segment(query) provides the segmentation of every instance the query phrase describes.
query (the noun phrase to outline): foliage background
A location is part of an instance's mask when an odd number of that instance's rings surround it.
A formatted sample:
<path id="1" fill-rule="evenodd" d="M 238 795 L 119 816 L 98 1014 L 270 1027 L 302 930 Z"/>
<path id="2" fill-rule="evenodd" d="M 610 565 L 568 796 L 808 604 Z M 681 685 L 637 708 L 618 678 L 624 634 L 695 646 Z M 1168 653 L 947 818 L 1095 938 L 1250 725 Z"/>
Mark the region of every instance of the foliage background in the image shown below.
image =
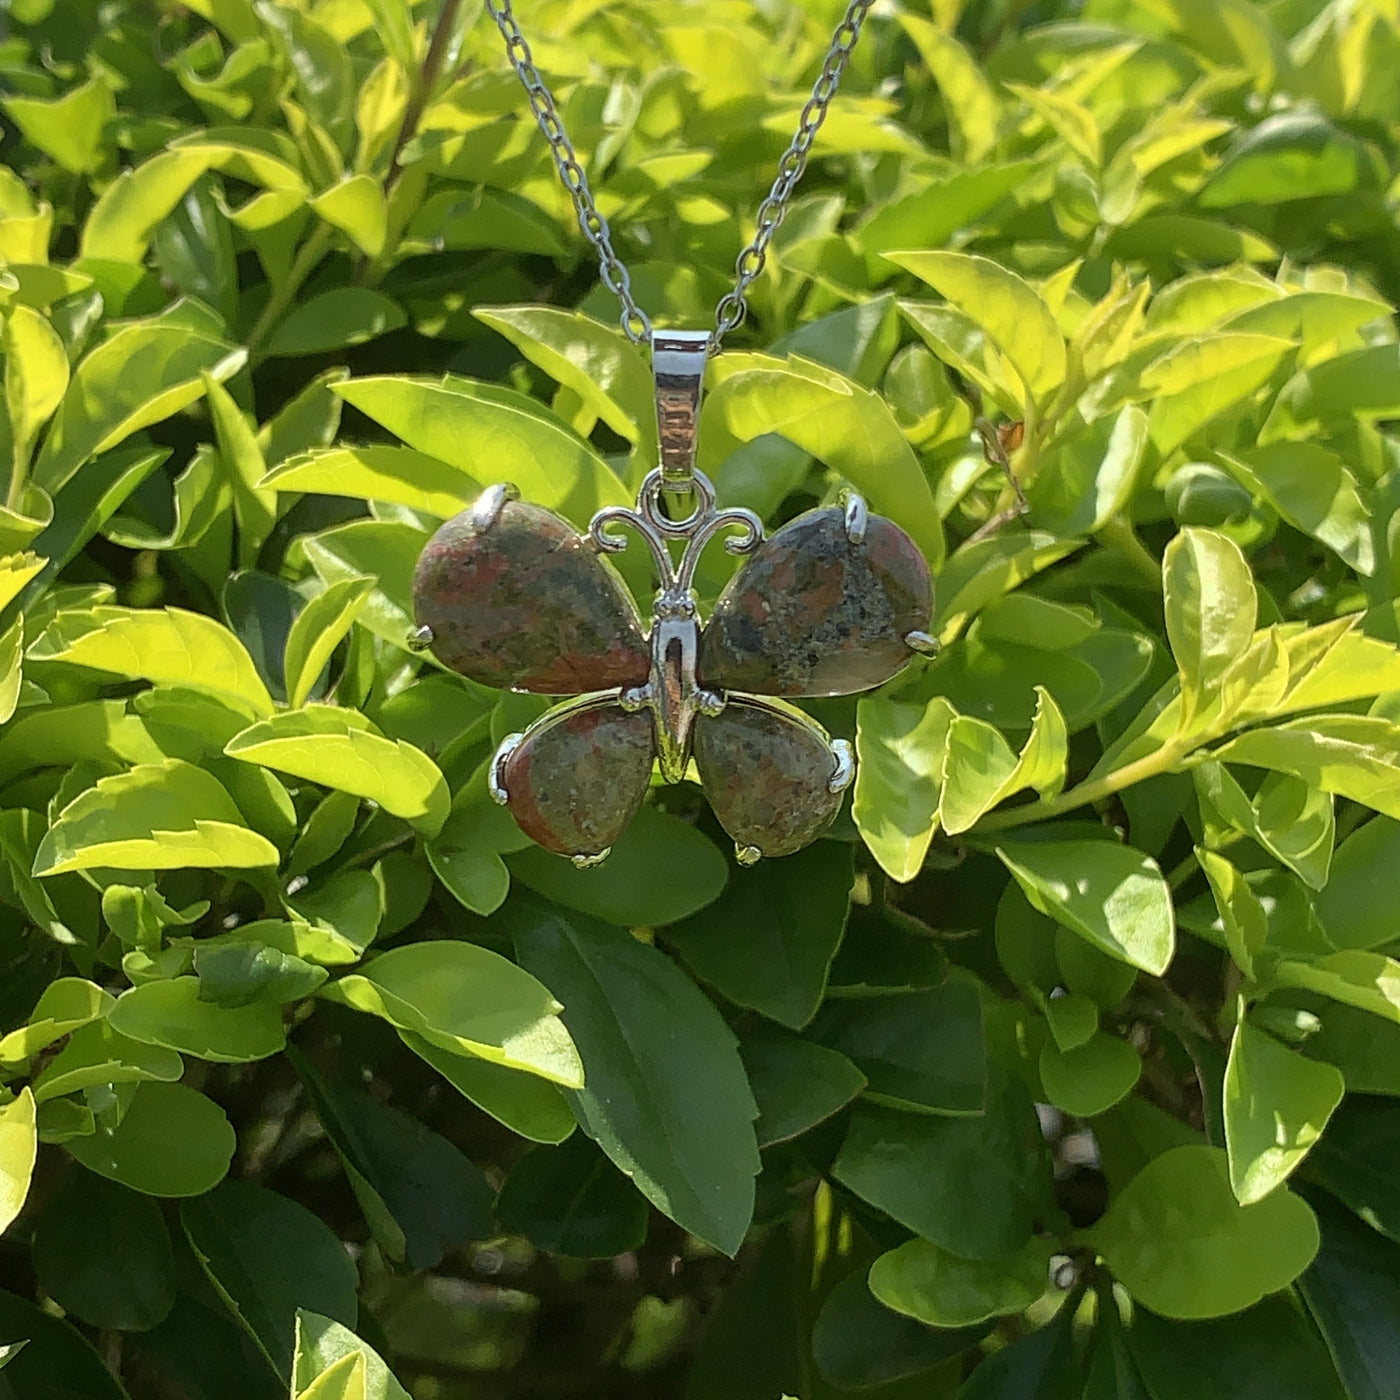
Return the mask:
<path id="1" fill-rule="evenodd" d="M 476 6 L 368 0 L 10 3 L 0 53 L 6 494 L 0 532 L 0 1397 L 300 1397 L 777 1396 L 1374 1399 L 1400 1394 L 1400 990 L 1393 873 L 1400 850 L 1396 325 L 1400 15 L 1393 0 L 1108 0 L 877 5 L 741 332 L 712 367 L 701 452 L 723 495 L 779 521 L 852 483 L 917 537 L 938 574 L 939 656 L 867 699 L 813 706 L 861 755 L 853 804 L 815 851 L 738 871 L 694 788 L 660 789 L 605 868 L 582 874 L 530 847 L 486 799 L 482 761 L 537 705 L 475 688 L 407 652 L 409 572 L 429 529 L 502 477 L 577 521 L 630 495 L 656 448 L 646 364 L 622 339 L 495 31 Z M 707 325 L 840 12 L 835 3 L 541 0 L 521 14 L 646 306 L 661 323 Z M 979 411 L 1030 497 L 1024 518 L 976 436 Z"/>

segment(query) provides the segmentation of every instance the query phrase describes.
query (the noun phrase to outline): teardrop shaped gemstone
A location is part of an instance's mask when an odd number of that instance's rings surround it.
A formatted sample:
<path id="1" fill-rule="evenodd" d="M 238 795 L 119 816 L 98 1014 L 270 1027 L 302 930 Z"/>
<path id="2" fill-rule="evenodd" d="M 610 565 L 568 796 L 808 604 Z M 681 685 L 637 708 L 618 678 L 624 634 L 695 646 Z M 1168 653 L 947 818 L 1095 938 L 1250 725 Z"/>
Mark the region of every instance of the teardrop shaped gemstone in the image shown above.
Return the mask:
<path id="1" fill-rule="evenodd" d="M 698 668 L 701 685 L 778 696 L 846 695 L 882 684 L 905 666 L 914 654 L 904 640 L 910 632 L 927 630 L 931 622 L 932 588 L 927 562 L 908 534 L 886 518 L 870 515 L 861 541 L 848 538 L 843 508 L 833 507 L 804 512 L 767 539 L 735 574 L 721 596 L 703 638 Z"/>
<path id="2" fill-rule="evenodd" d="M 721 825 L 740 847 L 755 846 L 764 857 L 787 855 L 809 844 L 828 826 L 842 803 L 842 792 L 830 791 L 836 764 L 825 733 L 814 722 L 758 701 L 732 695 L 718 716 L 698 715 L 693 732 L 693 753 L 708 800 Z"/>
<path id="3" fill-rule="evenodd" d="M 648 790 L 654 750 L 652 721 L 647 711 L 628 713 L 610 695 L 575 703 L 544 714 L 523 736 L 501 767 L 500 782 L 507 795 L 507 807 L 524 833 L 545 849 L 568 856 L 594 856 L 606 851 L 631 821 Z"/>
<path id="4" fill-rule="evenodd" d="M 517 500 L 493 498 L 491 488 L 476 505 L 447 520 L 430 539 L 418 561 L 412 586 L 417 624 L 431 628 L 433 652 L 445 665 L 485 685 L 540 693 L 568 695 L 643 683 L 649 674 L 650 654 L 636 609 L 619 575 L 568 522 L 544 508 Z"/>

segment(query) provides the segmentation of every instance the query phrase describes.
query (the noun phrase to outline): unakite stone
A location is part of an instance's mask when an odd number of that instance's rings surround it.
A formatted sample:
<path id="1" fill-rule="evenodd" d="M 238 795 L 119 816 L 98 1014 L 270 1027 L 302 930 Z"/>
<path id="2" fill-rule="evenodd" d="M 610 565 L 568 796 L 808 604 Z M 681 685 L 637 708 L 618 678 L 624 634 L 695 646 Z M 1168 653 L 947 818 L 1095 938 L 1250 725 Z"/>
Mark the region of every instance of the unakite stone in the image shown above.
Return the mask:
<path id="1" fill-rule="evenodd" d="M 807 845 L 827 827 L 841 805 L 842 794 L 829 791 L 835 763 L 824 734 L 814 724 L 757 701 L 731 696 L 719 716 L 698 716 L 694 726 L 693 753 L 707 797 L 721 826 L 739 846 L 755 846 L 764 857 L 787 855 Z"/>
<path id="2" fill-rule="evenodd" d="M 509 499 L 494 517 L 477 505 L 449 519 L 433 534 L 418 561 L 413 586 L 416 621 L 432 630 L 431 650 L 445 665 L 485 685 L 540 693 L 568 695 L 644 683 L 649 673 L 650 655 L 636 610 L 618 574 L 567 521 L 540 507 Z"/>
<path id="3" fill-rule="evenodd" d="M 931 621 L 932 589 L 927 563 L 910 537 L 886 518 L 870 515 L 863 540 L 853 542 L 846 533 L 843 509 L 833 506 L 800 514 L 762 544 L 735 575 L 722 594 L 703 639 L 697 672 L 702 685 L 779 696 L 847 695 L 882 684 L 899 671 L 913 656 L 904 639 L 912 631 L 927 631 Z"/>
<path id="4" fill-rule="evenodd" d="M 547 714 L 532 726 L 502 767 L 501 783 L 508 796 L 508 809 L 525 834 L 545 849 L 564 855 L 597 855 L 608 849 L 631 821 L 647 792 L 654 750 L 652 721 L 647 711 L 627 713 L 609 697 Z"/>

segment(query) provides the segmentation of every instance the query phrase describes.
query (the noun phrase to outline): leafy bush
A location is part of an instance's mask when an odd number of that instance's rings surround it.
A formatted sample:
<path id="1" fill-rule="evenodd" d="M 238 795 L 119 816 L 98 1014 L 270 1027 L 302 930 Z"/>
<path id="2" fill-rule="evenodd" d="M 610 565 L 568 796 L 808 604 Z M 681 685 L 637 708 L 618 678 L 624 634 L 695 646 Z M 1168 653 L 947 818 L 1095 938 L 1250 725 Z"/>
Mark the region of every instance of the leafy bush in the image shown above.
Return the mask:
<path id="1" fill-rule="evenodd" d="M 500 478 L 583 526 L 598 505 L 628 500 L 657 450 L 648 366 L 622 336 L 493 28 L 473 6 L 372 0 L 113 0 L 99 8 L 14 0 L 2 53 L 7 167 L 0 170 L 6 489 L 0 529 L 0 1396 L 25 1400 L 404 1396 L 473 1396 L 891 1397 L 1355 1400 L 1400 1395 L 1400 919 L 1400 545 L 1400 350 L 1395 329 L 1400 17 L 1368 0 L 1137 0 L 876 7 L 741 332 L 712 366 L 700 451 L 724 498 L 779 521 L 851 484 L 916 537 L 936 571 L 939 654 L 870 696 L 812 707 L 859 751 L 855 797 L 826 840 L 796 857 L 739 869 L 695 787 L 659 788 L 605 867 L 584 873 L 530 845 L 487 797 L 485 760 L 540 704 L 476 687 L 408 650 L 412 563 L 433 526 Z M 521 8 L 645 305 L 665 323 L 707 325 L 842 7 L 821 3 L 541 4 Z M 1024 517 L 994 460 L 1002 452 L 1030 503 Z M 712 552 L 700 588 L 712 601 L 727 564 Z"/>

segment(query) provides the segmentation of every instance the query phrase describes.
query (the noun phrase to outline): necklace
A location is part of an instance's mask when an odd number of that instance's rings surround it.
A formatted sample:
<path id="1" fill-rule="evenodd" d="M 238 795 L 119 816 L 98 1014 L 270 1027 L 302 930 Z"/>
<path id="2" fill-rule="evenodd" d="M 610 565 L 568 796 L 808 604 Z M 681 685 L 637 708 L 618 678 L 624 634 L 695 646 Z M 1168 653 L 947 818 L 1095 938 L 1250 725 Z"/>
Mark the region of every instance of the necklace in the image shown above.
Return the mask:
<path id="1" fill-rule="evenodd" d="M 600 509 L 584 533 L 502 483 L 440 527 L 424 548 L 414 576 L 415 646 L 485 685 L 571 698 L 500 744 L 489 766 L 489 789 L 533 841 L 586 867 L 602 861 L 645 799 L 655 761 L 664 782 L 680 782 L 692 758 L 712 808 L 744 864 L 802 849 L 830 825 L 855 774 L 852 750 L 787 700 L 858 693 L 892 679 L 917 652 L 929 652 L 932 587 L 926 562 L 909 536 L 848 491 L 838 505 L 807 511 L 765 539 L 762 521 L 749 509 L 717 507 L 713 484 L 694 466 L 699 407 L 706 360 L 747 316 L 747 290 L 761 271 L 873 0 L 851 0 L 757 219 L 755 236 L 737 258 L 735 286 L 717 303 L 715 331 L 656 330 L 638 303 L 558 111 L 507 0 L 485 0 L 608 286 L 620 298 L 622 332 L 651 351 L 659 429 L 659 464 L 644 478 L 635 506 Z M 606 557 L 627 548 L 626 526 L 650 551 L 658 588 L 647 633 L 625 584 Z M 703 626 L 692 586 L 701 551 L 718 536 L 730 554 L 746 556 Z M 677 563 L 667 543 L 684 541 Z"/>

